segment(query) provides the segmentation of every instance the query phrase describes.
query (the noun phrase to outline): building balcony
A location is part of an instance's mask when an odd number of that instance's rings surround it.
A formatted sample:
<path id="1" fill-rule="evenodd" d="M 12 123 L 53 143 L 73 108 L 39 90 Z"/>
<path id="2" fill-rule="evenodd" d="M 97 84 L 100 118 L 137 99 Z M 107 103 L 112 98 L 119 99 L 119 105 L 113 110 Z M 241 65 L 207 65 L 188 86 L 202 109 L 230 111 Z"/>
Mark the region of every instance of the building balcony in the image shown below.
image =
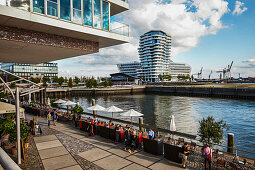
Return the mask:
<path id="1" fill-rule="evenodd" d="M 52 61 L 77 56 L 89 54 L 98 52 L 100 48 L 108 47 L 129 42 L 129 25 L 112 20 L 112 16 L 129 9 L 129 5 L 126 0 L 110 0 L 106 1 L 100 0 L 33 0 L 25 0 L 17 1 L 12 0 L 0 3 L 0 31 L 8 35 L 0 34 L 0 41 L 1 51 L 0 58 L 0 62 L 28 63 L 33 64 Z"/>

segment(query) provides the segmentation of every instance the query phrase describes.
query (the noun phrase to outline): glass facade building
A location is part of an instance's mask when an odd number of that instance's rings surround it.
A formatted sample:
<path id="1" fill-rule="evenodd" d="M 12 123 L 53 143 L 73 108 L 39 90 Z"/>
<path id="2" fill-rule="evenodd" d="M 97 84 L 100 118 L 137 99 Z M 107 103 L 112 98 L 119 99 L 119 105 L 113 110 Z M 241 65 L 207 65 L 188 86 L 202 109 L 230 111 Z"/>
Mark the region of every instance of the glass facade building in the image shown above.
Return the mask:
<path id="1" fill-rule="evenodd" d="M 150 31 L 141 36 L 140 35 L 139 52 L 139 56 L 141 63 L 141 75 L 140 75 L 144 81 L 149 82 L 156 82 L 160 81 L 159 75 L 168 74 L 170 74 L 169 69 L 169 63 L 172 61 L 170 60 L 171 54 L 171 36 L 166 34 L 162 31 Z"/>
<path id="2" fill-rule="evenodd" d="M 117 64 L 117 68 L 118 67 L 120 73 L 126 74 L 133 77 L 138 78 L 139 78 L 139 74 L 141 70 L 141 66 L 140 62 L 131 62 L 133 63 L 129 63 Z"/>
<path id="3" fill-rule="evenodd" d="M 172 77 L 172 81 L 178 81 L 178 75 L 190 75 L 191 71 L 191 66 L 188 65 L 184 63 L 180 63 L 170 62 L 170 73 Z"/>
<path id="4" fill-rule="evenodd" d="M 1 63 L 1 68 L 5 70 L 21 77 L 28 77 L 26 78 L 32 77 L 37 78 L 35 77 L 43 78 L 41 77 L 46 77 L 50 78 L 58 76 L 58 67 L 57 63 L 51 63 L 33 64 L 26 64 L 8 63 Z"/>
<path id="5" fill-rule="evenodd" d="M 110 4 L 108 1 L 102 0 L 33 0 L 33 5 L 32 12 L 38 13 L 41 14 L 45 14 L 49 16 L 51 16 L 64 20 L 69 21 L 87 26 L 88 26 L 104 30 L 110 31 Z"/>

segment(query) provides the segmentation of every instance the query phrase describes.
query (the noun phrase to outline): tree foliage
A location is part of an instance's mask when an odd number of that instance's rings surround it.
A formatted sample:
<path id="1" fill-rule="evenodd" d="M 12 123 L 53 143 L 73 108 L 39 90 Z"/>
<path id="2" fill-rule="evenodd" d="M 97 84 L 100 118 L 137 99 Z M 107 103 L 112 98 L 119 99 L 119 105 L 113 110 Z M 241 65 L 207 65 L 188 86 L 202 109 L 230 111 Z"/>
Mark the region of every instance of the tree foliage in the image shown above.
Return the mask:
<path id="1" fill-rule="evenodd" d="M 200 127 L 198 133 L 198 134 L 200 137 L 200 142 L 204 143 L 215 144 L 221 144 L 222 142 L 224 129 L 228 129 L 226 122 L 222 120 L 221 121 L 217 121 L 211 116 L 210 116 L 205 119 L 204 117 L 200 122 L 199 121 Z"/>
<path id="2" fill-rule="evenodd" d="M 74 108 L 73 106 L 72 109 L 71 109 L 74 114 L 78 114 L 79 115 L 84 111 L 82 107 L 77 104 Z"/>
<path id="3" fill-rule="evenodd" d="M 70 76 L 68 83 L 68 87 L 72 88 L 73 86 L 73 81 L 71 77 Z"/>
<path id="4" fill-rule="evenodd" d="M 80 81 L 80 79 L 76 76 L 75 75 L 74 81 L 76 84 L 77 86 Z"/>
<path id="5" fill-rule="evenodd" d="M 177 76 L 178 80 L 182 80 L 183 81 L 191 79 L 189 74 L 185 75 L 184 74 L 180 74 Z"/>
<path id="6" fill-rule="evenodd" d="M 161 81 L 164 80 L 170 81 L 172 78 L 173 77 L 169 74 L 165 74 L 157 76 L 159 77 Z"/>

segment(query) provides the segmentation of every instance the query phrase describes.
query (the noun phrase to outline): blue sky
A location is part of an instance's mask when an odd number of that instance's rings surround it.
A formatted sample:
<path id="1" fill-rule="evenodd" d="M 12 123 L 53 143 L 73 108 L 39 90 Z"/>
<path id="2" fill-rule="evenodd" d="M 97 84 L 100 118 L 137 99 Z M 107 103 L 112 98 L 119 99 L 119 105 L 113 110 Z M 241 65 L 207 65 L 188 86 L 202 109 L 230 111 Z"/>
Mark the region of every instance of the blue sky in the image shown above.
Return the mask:
<path id="1" fill-rule="evenodd" d="M 59 65 L 60 75 L 69 76 L 79 75 L 92 76 L 106 76 L 117 71 L 116 63 L 130 62 L 139 59 L 137 51 L 140 35 L 152 29 L 160 29 L 172 35 L 172 54 L 173 52 L 172 61 L 186 63 L 192 66 L 192 73 L 198 72 L 201 67 L 204 67 L 204 73 L 203 77 L 207 78 L 210 70 L 213 70 L 213 78 L 219 77 L 216 71 L 225 67 L 234 60 L 232 75 L 237 77 L 238 73 L 245 77 L 250 76 L 255 77 L 255 10 L 255 0 L 196 0 L 192 1 L 188 0 L 176 0 L 160 2 L 156 2 L 156 0 L 129 0 L 130 6 L 130 10 L 117 16 L 124 22 L 130 25 L 131 43 L 125 44 L 104 49 L 100 49 L 100 53 L 58 61 Z"/>

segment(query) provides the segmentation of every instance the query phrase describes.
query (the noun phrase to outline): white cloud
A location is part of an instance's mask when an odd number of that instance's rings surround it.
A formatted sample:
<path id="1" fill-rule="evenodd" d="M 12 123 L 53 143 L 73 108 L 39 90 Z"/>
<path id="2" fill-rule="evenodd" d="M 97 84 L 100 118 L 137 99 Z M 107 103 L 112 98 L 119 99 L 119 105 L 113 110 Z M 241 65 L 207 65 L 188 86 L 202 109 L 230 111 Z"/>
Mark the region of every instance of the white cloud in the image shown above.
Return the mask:
<path id="1" fill-rule="evenodd" d="M 243 7 L 244 5 L 244 3 L 239 1 L 236 1 L 235 6 L 235 8 L 232 14 L 234 15 L 238 15 L 236 16 L 240 15 L 248 9 L 247 7 Z"/>
<path id="2" fill-rule="evenodd" d="M 130 25 L 130 30 L 131 42 L 127 44 L 101 49 L 99 53 L 91 55 L 80 57 L 77 60 L 81 63 L 93 65 L 94 64 L 111 63 L 110 67 L 115 64 L 124 62 L 128 62 L 136 60 L 139 60 L 138 50 L 139 44 L 139 37 L 146 32 L 156 29 L 164 31 L 172 36 L 172 56 L 176 56 L 181 53 L 189 50 L 197 46 L 201 37 L 211 34 L 215 34 L 220 30 L 227 27 L 222 23 L 221 19 L 223 15 L 229 12 L 227 0 L 196 0 L 192 1 L 188 0 L 172 0 L 171 2 L 164 0 L 129 0 L 130 8 L 128 11 L 118 15 L 118 18 L 124 22 Z"/>

